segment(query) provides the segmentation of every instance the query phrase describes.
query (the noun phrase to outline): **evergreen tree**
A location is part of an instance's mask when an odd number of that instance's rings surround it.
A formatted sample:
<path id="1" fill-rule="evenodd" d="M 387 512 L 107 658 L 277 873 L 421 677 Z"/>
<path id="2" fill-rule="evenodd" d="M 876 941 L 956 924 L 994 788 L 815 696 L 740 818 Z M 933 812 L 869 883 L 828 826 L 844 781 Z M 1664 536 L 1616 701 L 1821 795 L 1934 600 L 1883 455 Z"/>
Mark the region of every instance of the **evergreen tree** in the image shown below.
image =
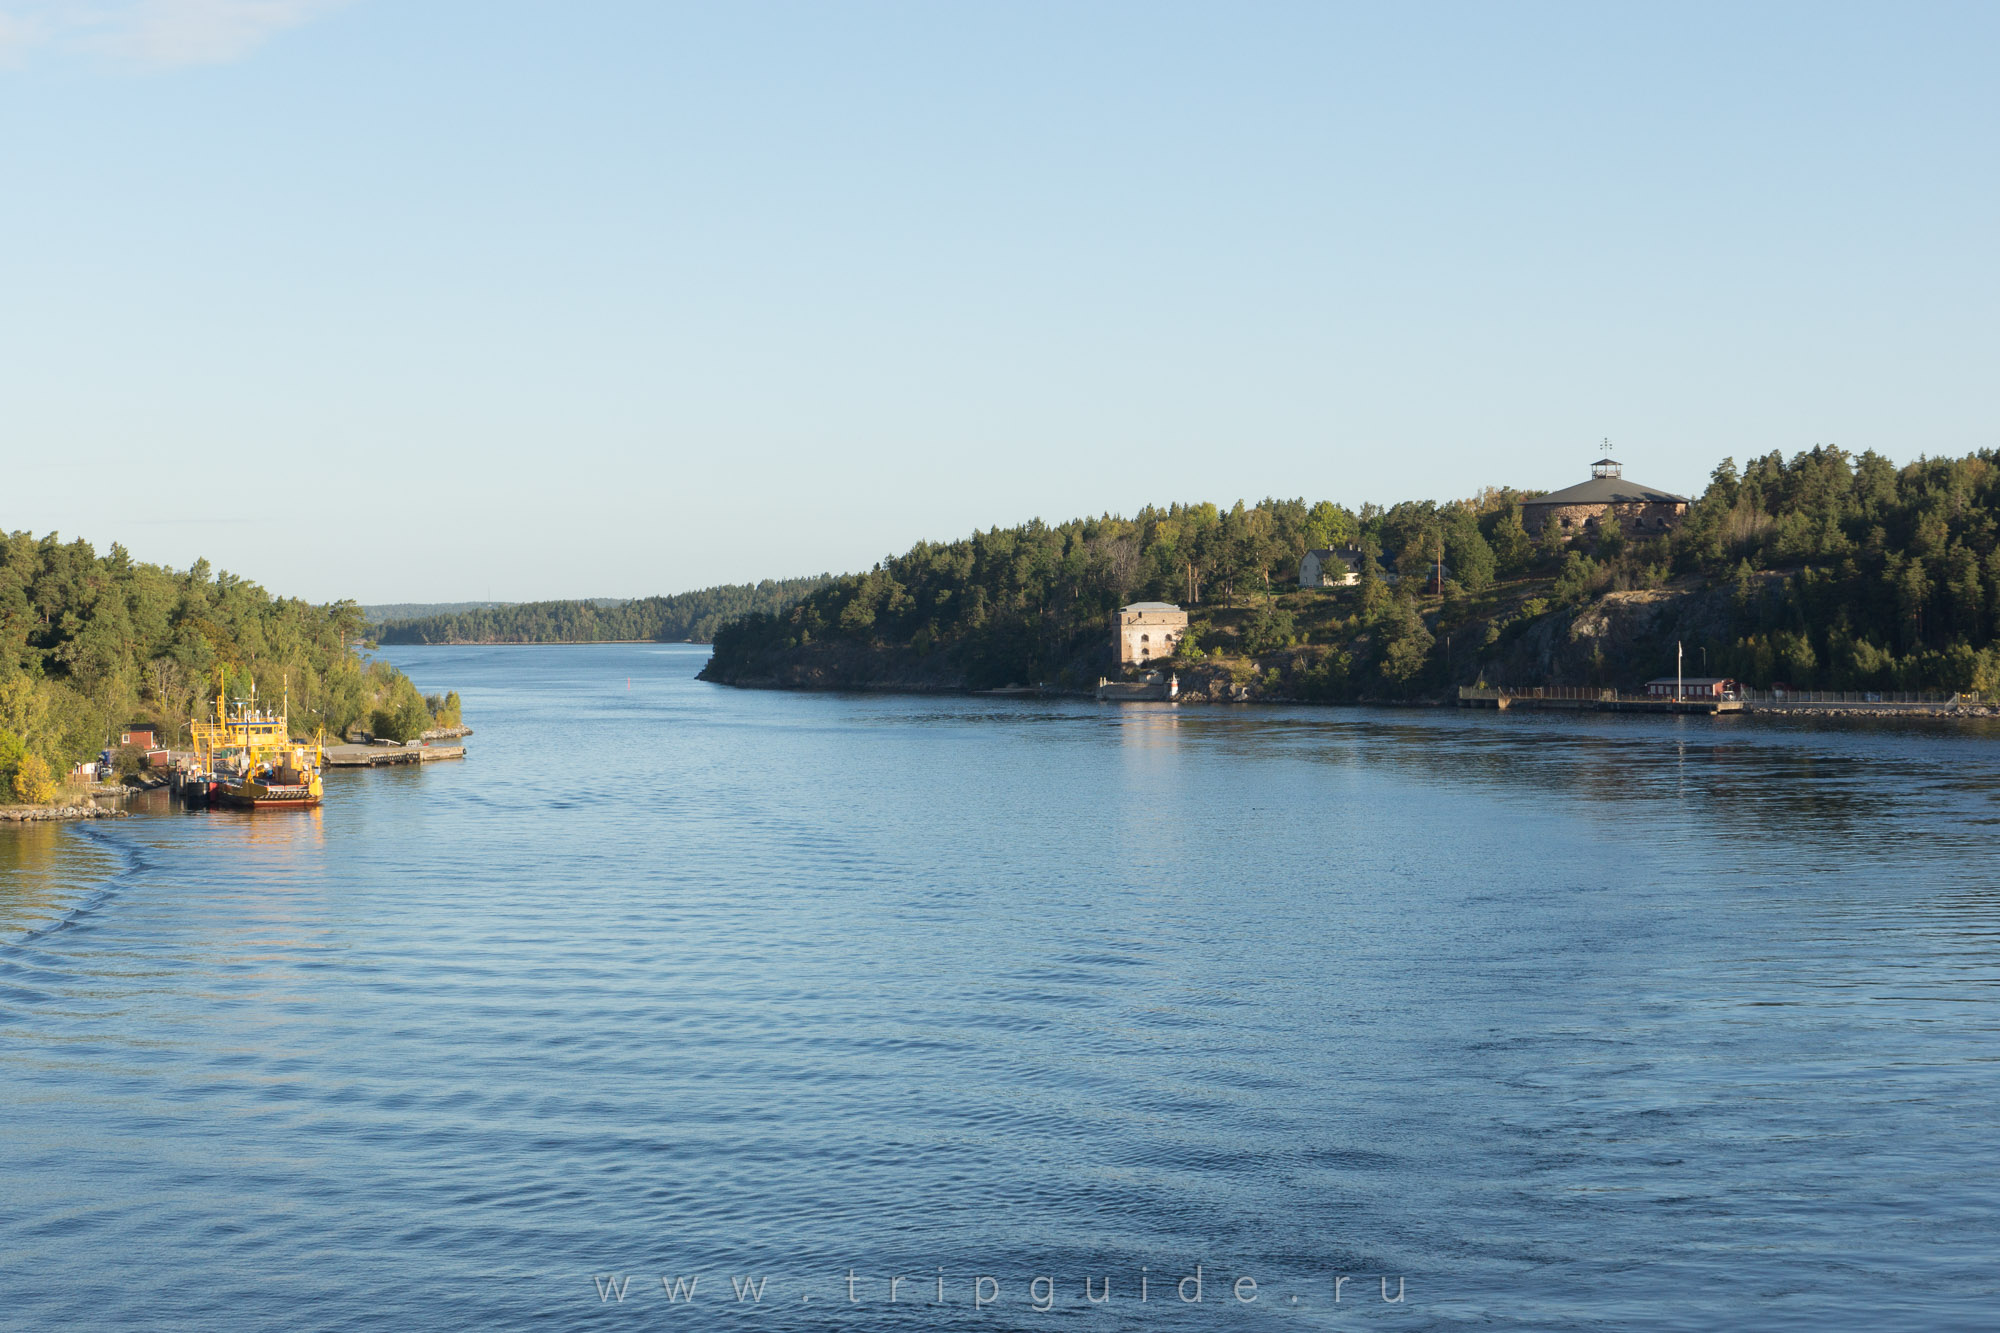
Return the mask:
<path id="1" fill-rule="evenodd" d="M 1520 505 L 1514 504 L 1508 506 L 1499 516 L 1493 527 L 1489 542 L 1496 562 L 1496 573 L 1502 576 L 1513 577 L 1525 572 L 1533 554 L 1533 543 L 1522 523 Z"/>

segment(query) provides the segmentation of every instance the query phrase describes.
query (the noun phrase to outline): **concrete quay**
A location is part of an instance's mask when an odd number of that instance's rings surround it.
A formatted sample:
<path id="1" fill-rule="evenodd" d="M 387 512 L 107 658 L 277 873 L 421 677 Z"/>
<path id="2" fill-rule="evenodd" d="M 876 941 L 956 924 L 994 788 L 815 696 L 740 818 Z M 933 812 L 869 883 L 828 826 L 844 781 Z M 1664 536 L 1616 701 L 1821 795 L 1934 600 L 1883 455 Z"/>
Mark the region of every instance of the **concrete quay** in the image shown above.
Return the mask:
<path id="1" fill-rule="evenodd" d="M 398 745 L 383 745 L 340 744 L 324 747 L 325 767 L 372 767 L 422 763 L 464 758 L 467 752 L 464 745 L 449 746 L 422 744 Z"/>

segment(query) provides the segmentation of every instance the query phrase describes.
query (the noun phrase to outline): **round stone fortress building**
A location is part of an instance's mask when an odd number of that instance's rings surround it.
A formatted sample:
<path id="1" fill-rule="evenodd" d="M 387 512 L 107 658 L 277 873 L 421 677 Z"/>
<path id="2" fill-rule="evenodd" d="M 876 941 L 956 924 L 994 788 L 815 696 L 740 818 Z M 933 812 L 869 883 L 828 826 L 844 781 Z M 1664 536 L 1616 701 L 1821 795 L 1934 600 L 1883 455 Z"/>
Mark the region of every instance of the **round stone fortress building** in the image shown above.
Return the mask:
<path id="1" fill-rule="evenodd" d="M 1689 503 L 1685 497 L 1623 480 L 1621 464 L 1606 457 L 1593 464 L 1590 481 L 1522 501 L 1522 524 L 1531 537 L 1539 538 L 1548 522 L 1554 518 L 1563 537 L 1594 539 L 1604 514 L 1615 514 L 1621 529 L 1632 536 L 1655 536 L 1676 526 L 1685 514 Z"/>

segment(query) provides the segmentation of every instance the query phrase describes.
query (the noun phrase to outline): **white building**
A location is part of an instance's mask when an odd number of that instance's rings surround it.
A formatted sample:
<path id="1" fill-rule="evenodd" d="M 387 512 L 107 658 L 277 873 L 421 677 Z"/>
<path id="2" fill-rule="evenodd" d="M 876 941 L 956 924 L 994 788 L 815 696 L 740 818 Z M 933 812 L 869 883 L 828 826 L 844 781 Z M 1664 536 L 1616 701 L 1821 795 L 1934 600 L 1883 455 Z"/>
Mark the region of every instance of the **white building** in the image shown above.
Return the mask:
<path id="1" fill-rule="evenodd" d="M 1319 588 L 1351 585 L 1359 581 L 1354 566 L 1342 560 L 1339 551 L 1331 548 L 1308 550 L 1301 561 L 1298 579 L 1301 588 Z"/>
<path id="2" fill-rule="evenodd" d="M 1299 570 L 1299 587 L 1316 588 L 1351 586 L 1359 582 L 1362 563 L 1367 557 L 1358 547 L 1310 549 L 1302 559 Z M 1395 583 L 1398 575 L 1382 565 L 1378 558 L 1377 569 L 1386 582 Z"/>

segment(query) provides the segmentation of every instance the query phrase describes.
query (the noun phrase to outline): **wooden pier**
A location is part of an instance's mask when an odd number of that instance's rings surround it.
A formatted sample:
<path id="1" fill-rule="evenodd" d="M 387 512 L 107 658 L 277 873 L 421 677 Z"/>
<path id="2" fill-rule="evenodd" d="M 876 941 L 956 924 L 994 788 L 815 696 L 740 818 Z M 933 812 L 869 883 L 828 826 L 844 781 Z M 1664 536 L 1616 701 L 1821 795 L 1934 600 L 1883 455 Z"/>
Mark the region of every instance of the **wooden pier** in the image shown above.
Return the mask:
<path id="1" fill-rule="evenodd" d="M 1461 686 L 1457 694 L 1460 707 L 1507 709 L 1548 709 L 1582 711 L 1701 714 L 1709 715 L 1744 711 L 1744 703 L 1734 699 L 1675 699 L 1644 695 L 1623 694 L 1613 689 L 1586 687 L 1538 687 L 1518 690 L 1481 686 Z"/>

